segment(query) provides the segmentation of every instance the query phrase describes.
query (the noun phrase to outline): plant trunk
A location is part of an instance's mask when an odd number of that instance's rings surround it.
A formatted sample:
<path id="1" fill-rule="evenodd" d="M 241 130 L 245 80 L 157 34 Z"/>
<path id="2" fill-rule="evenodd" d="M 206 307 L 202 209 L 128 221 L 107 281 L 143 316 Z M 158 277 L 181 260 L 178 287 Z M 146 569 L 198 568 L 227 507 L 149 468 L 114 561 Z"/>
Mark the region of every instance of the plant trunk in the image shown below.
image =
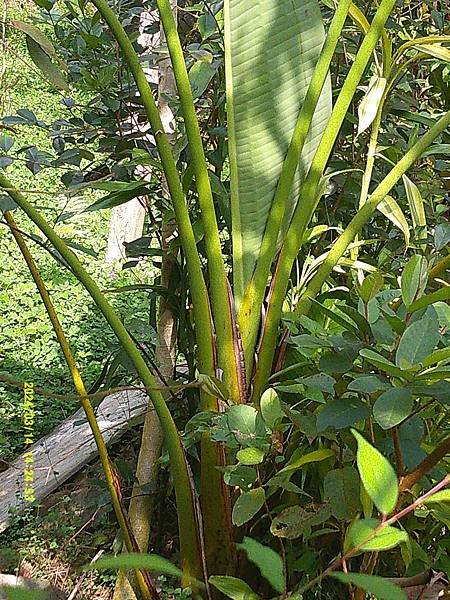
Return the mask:
<path id="1" fill-rule="evenodd" d="M 114 207 L 111 212 L 111 218 L 105 260 L 106 264 L 111 264 L 118 260 L 125 259 L 125 243 L 130 242 L 142 236 L 146 211 L 145 204 L 145 198 L 135 198 L 124 204 Z"/>
<path id="2" fill-rule="evenodd" d="M 151 520 L 153 509 L 153 497 L 152 490 L 156 487 L 158 476 L 158 467 L 157 462 L 160 456 L 163 440 L 163 435 L 157 415 L 150 403 L 145 419 L 144 424 L 136 472 L 137 483 L 134 485 L 129 510 L 129 518 L 141 552 L 147 552 L 151 528 Z M 177 334 L 175 317 L 166 299 L 161 295 L 158 315 L 157 344 L 155 355 L 160 375 L 159 379 L 162 384 L 173 379 L 176 359 L 176 344 Z M 157 77 L 159 81 L 159 99 L 158 104 L 165 131 L 169 135 L 174 133 L 174 118 L 166 98 L 174 93 L 174 83 L 169 59 L 160 62 Z M 168 289 L 176 258 L 169 252 L 169 245 L 177 226 L 172 222 L 163 224 L 161 230 L 161 245 L 163 252 L 160 280 L 160 285 Z M 134 572 L 119 571 L 113 600 L 134 600 L 138 594 Z M 148 40 L 141 39 L 140 43 L 147 49 L 153 46 L 155 35 L 147 36 L 143 34 L 141 38 L 152 38 Z M 154 20 L 153 13 L 145 13 L 142 21 Z M 163 179 L 163 194 L 168 197 L 167 183 Z M 142 489 L 144 485 L 150 489 L 150 493 L 143 493 Z M 164 37 L 161 31 L 158 43 L 163 43 Z M 172 9 L 176 11 L 176 0 L 172 0 Z"/>

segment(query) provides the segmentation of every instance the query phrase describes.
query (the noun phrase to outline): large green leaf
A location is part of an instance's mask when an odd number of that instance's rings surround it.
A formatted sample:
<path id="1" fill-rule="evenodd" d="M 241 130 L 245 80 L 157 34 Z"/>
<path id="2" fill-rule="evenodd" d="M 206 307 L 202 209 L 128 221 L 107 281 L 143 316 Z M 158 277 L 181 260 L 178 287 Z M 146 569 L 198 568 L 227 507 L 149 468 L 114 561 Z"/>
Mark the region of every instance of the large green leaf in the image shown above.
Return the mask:
<path id="1" fill-rule="evenodd" d="M 282 593 L 285 587 L 284 568 L 282 558 L 270 547 L 264 546 L 257 541 L 248 537 L 244 537 L 243 543 L 237 545 L 239 549 L 244 551 L 247 555 L 248 560 L 255 564 L 260 571 L 262 576 L 268 581 L 277 592 Z"/>
<path id="2" fill-rule="evenodd" d="M 406 595 L 404 591 L 388 580 L 382 577 L 357 573 L 344 573 L 338 572 L 336 573 L 331 573 L 330 576 L 340 580 L 343 584 L 353 584 L 376 596 L 380 600 L 406 600 Z"/>
<path id="3" fill-rule="evenodd" d="M 242 0 L 225 0 L 228 129 L 231 173 L 234 269 L 235 281 L 241 292 L 251 277 L 259 251 L 276 186 L 297 118 L 308 87 L 311 76 L 324 41 L 324 31 L 318 0 L 292 0 L 286 3 L 275 0 L 261 0 L 255 3 Z M 297 198 L 300 180 L 308 168 L 331 110 L 331 89 L 328 82 L 323 91 L 304 147 L 296 180 L 293 187 L 287 220 L 290 216 Z"/>
<path id="4" fill-rule="evenodd" d="M 366 441 L 364 437 L 355 430 L 351 430 L 358 444 L 357 457 L 357 465 L 363 485 L 366 491 L 379 511 L 384 514 L 388 514 L 395 508 L 398 498 L 398 481 L 394 470 L 388 461 L 379 451 Z"/>

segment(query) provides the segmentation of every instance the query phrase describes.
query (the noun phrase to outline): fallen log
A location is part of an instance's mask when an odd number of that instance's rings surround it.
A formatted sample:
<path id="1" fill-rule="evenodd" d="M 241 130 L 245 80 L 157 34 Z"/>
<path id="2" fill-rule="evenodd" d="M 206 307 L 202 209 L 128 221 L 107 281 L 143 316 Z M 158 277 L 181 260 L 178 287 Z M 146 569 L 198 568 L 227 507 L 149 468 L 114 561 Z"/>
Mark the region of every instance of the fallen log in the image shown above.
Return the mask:
<path id="1" fill-rule="evenodd" d="M 0 600 L 7 600 L 12 596 L 8 592 L 16 589 L 33 590 L 33 596 L 38 600 L 67 600 L 67 595 L 60 590 L 43 581 L 6 574 L 0 574 Z"/>
<path id="2" fill-rule="evenodd" d="M 72 416 L 63 421 L 57 428 L 37 442 L 27 448 L 26 452 L 13 461 L 5 472 L 0 473 L 0 532 L 4 531 L 9 525 L 11 514 L 21 514 L 30 503 L 25 500 L 24 493 L 25 487 L 32 488 L 37 503 L 54 491 L 89 462 L 97 456 L 97 449 L 83 410 L 81 408 Z M 131 423 L 146 411 L 148 404 L 148 397 L 144 392 L 136 390 L 115 393 L 105 397 L 96 409 L 98 423 L 106 444 L 111 444 L 123 435 Z M 33 481 L 25 484 L 24 477 L 26 468 L 33 471 Z"/>

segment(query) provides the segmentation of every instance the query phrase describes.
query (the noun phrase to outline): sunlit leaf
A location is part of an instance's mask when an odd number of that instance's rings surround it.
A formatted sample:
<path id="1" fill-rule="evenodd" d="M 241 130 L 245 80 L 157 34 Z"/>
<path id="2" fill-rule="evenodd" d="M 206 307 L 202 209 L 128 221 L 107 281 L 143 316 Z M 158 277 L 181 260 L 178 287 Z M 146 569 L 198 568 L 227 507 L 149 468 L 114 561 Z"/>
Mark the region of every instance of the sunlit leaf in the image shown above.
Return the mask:
<path id="1" fill-rule="evenodd" d="M 419 255 L 413 255 L 404 268 L 401 279 L 401 290 L 403 301 L 407 308 L 423 294 L 427 283 L 428 273 L 428 263 L 426 259 Z"/>
<path id="2" fill-rule="evenodd" d="M 265 390 L 261 398 L 260 405 L 262 417 L 269 428 L 273 429 L 276 423 L 282 419 L 284 415 L 278 395 L 273 388 Z"/>
<path id="3" fill-rule="evenodd" d="M 365 488 L 375 505 L 381 513 L 388 514 L 393 510 L 396 505 L 398 497 L 398 484 L 397 477 L 393 468 L 387 459 L 375 448 L 356 430 L 351 430 L 358 444 L 357 457 L 357 464 L 361 479 Z"/>
<path id="4" fill-rule="evenodd" d="M 242 290 L 234 290 L 239 296 L 251 278 L 259 252 L 275 190 L 299 112 L 307 91 L 310 79 L 324 42 L 324 29 L 318 0 L 293 0 L 282 4 L 277 0 L 262 0 L 256 3 L 247 3 L 240 0 L 226 0 L 224 4 L 225 20 L 225 58 L 227 77 L 228 144 L 230 152 L 231 196 L 233 219 L 234 278 L 242 282 Z M 300 161 L 285 221 L 286 226 L 297 200 L 300 182 L 308 169 L 331 110 L 331 85 L 327 81 L 318 104 Z"/>
<path id="5" fill-rule="evenodd" d="M 413 183 L 405 174 L 402 177 L 411 213 L 413 224 L 415 228 L 426 226 L 426 219 L 423 199 L 419 190 L 415 183 Z M 426 237 L 426 232 L 422 231 L 421 237 Z"/>
<path id="6" fill-rule="evenodd" d="M 234 600 L 258 600 L 259 596 L 242 580 L 231 576 L 211 576 L 208 581 L 212 585 L 226 596 Z"/>
<path id="7" fill-rule="evenodd" d="M 122 553 L 116 556 L 105 556 L 92 563 L 87 564 L 83 568 L 84 571 L 117 569 L 144 569 L 148 571 L 155 571 L 159 573 L 181 578 L 182 571 L 168 560 L 160 556 L 152 554 L 128 553 Z"/>
<path id="8" fill-rule="evenodd" d="M 422 502 L 425 504 L 442 503 L 449 503 L 450 501 L 450 489 L 445 489 L 447 490 L 442 490 L 437 492 Z"/>
<path id="9" fill-rule="evenodd" d="M 410 231 L 408 223 L 401 208 L 392 196 L 386 196 L 376 208 L 397 227 L 401 230 L 404 236 L 406 249 L 409 245 L 410 241 Z"/>
<path id="10" fill-rule="evenodd" d="M 359 294 L 364 303 L 366 304 L 377 295 L 378 292 L 382 289 L 384 281 L 384 276 L 378 271 L 368 274 L 364 279 L 361 285 L 359 290 Z"/>
<path id="11" fill-rule="evenodd" d="M 388 81 L 385 78 L 378 75 L 373 75 L 369 83 L 369 85 L 358 107 L 358 129 L 357 134 L 358 136 L 366 130 L 371 125 L 375 118 Z"/>
<path id="12" fill-rule="evenodd" d="M 345 540 L 345 550 L 346 552 L 352 548 L 359 548 L 360 551 L 382 551 L 391 549 L 404 542 L 408 539 L 407 533 L 397 528 L 390 526 L 385 526 L 380 529 L 380 522 L 376 519 L 371 518 L 367 519 L 360 519 L 353 522 L 349 527 L 346 533 Z"/>
<path id="13" fill-rule="evenodd" d="M 450 49 L 438 44 L 420 44 L 413 47 L 421 52 L 429 55 L 442 61 L 446 62 L 450 62 Z"/>
<path id="14" fill-rule="evenodd" d="M 323 448 L 306 454 L 301 455 L 302 451 L 301 449 L 295 450 L 287 465 L 277 473 L 279 474 L 298 470 L 304 465 L 325 460 L 334 457 L 334 452 L 330 449 Z"/>
<path id="15" fill-rule="evenodd" d="M 251 447 L 241 449 L 237 452 L 236 457 L 239 462 L 244 465 L 253 465 L 260 464 L 264 459 L 265 454 L 264 450 L 257 448 Z"/>

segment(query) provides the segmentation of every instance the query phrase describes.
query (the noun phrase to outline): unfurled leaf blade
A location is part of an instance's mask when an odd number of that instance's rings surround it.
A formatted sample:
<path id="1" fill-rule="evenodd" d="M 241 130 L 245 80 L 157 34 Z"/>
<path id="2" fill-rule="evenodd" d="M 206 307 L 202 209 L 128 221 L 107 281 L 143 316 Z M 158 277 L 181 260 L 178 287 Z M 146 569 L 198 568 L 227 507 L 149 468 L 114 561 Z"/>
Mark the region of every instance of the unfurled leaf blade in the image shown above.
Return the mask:
<path id="1" fill-rule="evenodd" d="M 373 75 L 365 94 L 358 107 L 358 129 L 357 134 L 358 136 L 366 130 L 371 125 L 375 118 L 386 87 L 387 81 L 385 78 L 378 75 Z"/>
<path id="2" fill-rule="evenodd" d="M 413 255 L 404 268 L 401 278 L 401 290 L 403 302 L 408 309 L 423 293 L 427 284 L 428 270 L 428 264 L 426 259 L 419 255 Z"/>
<path id="3" fill-rule="evenodd" d="M 359 290 L 360 296 L 364 303 L 366 304 L 377 295 L 377 294 L 382 288 L 384 281 L 383 275 L 379 271 L 375 271 L 375 272 L 368 274 L 364 279 Z"/>
<path id="4" fill-rule="evenodd" d="M 242 580 L 231 576 L 211 576 L 208 581 L 212 585 L 226 596 L 234 600 L 258 600 L 259 596 Z"/>
<path id="5" fill-rule="evenodd" d="M 404 542 L 408 539 L 407 533 L 397 528 L 390 526 L 385 526 L 380 529 L 380 521 L 373 518 L 367 519 L 360 519 L 353 522 L 348 529 L 345 538 L 345 552 L 353 548 L 357 548 L 361 551 L 382 551 L 391 549 Z"/>
<path id="6" fill-rule="evenodd" d="M 292 472 L 298 470 L 303 466 L 311 463 L 325 460 L 334 457 L 334 452 L 330 449 L 323 448 L 306 454 L 301 455 L 302 450 L 296 450 L 292 456 L 288 463 L 284 468 L 279 471 L 279 474 L 282 473 Z"/>
<path id="7" fill-rule="evenodd" d="M 450 503 L 450 489 L 445 489 L 447 490 L 442 490 L 437 492 L 425 500 L 424 499 L 424 504 L 443 503 Z"/>
<path id="8" fill-rule="evenodd" d="M 40 70 L 54 87 L 61 90 L 68 90 L 69 87 L 67 82 L 62 74 L 61 69 L 52 62 L 49 56 L 37 42 L 31 37 L 27 36 L 26 41 L 28 50 L 31 58 L 34 63 Z"/>
<path id="9" fill-rule="evenodd" d="M 294 0 L 282 3 L 277 0 L 263 0 L 251 4 L 237 0 L 225 0 L 225 54 L 227 77 L 227 99 L 232 201 L 233 240 L 235 275 L 245 288 L 254 270 L 272 201 L 283 163 L 310 80 L 324 41 L 324 30 L 318 0 Z M 300 181 L 308 169 L 331 109 L 331 89 L 328 81 L 322 93 L 302 155 L 285 224 L 292 213 L 297 200 Z"/>
<path id="10" fill-rule="evenodd" d="M 262 416 L 265 422 L 270 429 L 273 429 L 276 423 L 283 418 L 284 415 L 278 395 L 273 388 L 268 388 L 261 397 L 260 406 Z"/>
<path id="11" fill-rule="evenodd" d="M 152 554 L 130 553 L 123 553 L 116 556 L 105 556 L 99 559 L 95 562 L 84 566 L 83 571 L 113 569 L 144 569 L 150 571 L 155 571 L 164 574 L 180 578 L 182 575 L 182 571 L 168 560 L 160 556 Z"/>
<path id="12" fill-rule="evenodd" d="M 405 175 L 403 175 L 403 181 L 411 213 L 413 224 L 415 228 L 422 227 L 422 228 L 426 227 L 426 218 L 423 199 L 419 189 L 414 182 Z M 421 237 L 426 236 L 426 232 L 422 232 Z"/>
<path id="13" fill-rule="evenodd" d="M 417 365 L 427 357 L 432 354 L 440 338 L 439 329 L 439 324 L 436 313 L 431 306 L 423 317 L 412 323 L 405 330 L 400 340 L 396 354 L 396 365 L 403 369 L 408 369 L 415 365 Z"/>
<path id="14" fill-rule="evenodd" d="M 441 45 L 437 44 L 422 44 L 420 45 L 416 45 L 413 47 L 421 52 L 445 62 L 450 62 L 450 49 Z"/>
<path id="15" fill-rule="evenodd" d="M 390 389 L 381 394 L 374 404 L 373 409 L 374 420 L 384 429 L 389 429 L 397 425 L 411 414 L 413 403 L 411 391 L 406 388 L 399 387 Z"/>
<path id="16" fill-rule="evenodd" d="M 326 475 L 324 481 L 324 498 L 330 500 L 332 513 L 339 520 L 351 520 L 361 508 L 359 495 L 360 481 L 357 470 L 352 467 L 343 467 L 345 468 L 329 471 Z"/>
<path id="17" fill-rule="evenodd" d="M 16 20 L 11 20 L 10 22 L 13 27 L 25 33 L 29 38 L 33 39 L 35 43 L 39 45 L 44 52 L 50 57 L 56 60 L 57 56 L 56 51 L 51 41 L 47 37 L 40 29 L 31 24 Z"/>

